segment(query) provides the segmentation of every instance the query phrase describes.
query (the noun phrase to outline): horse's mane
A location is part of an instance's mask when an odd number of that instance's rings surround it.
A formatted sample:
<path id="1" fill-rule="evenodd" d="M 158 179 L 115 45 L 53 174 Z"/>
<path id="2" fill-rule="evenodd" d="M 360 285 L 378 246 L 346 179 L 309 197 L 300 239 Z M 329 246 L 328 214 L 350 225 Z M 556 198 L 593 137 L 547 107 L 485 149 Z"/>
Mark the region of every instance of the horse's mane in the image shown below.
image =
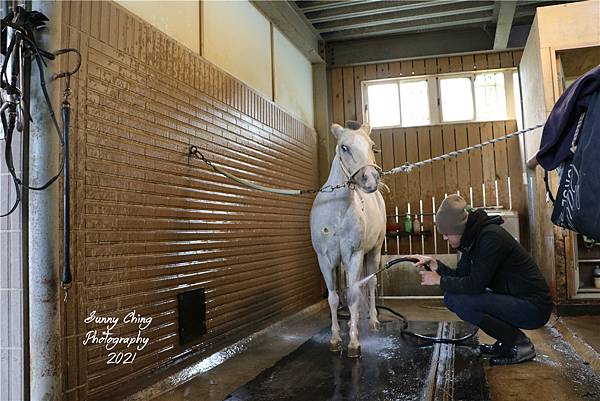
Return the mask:
<path id="1" fill-rule="evenodd" d="M 353 130 L 359 130 L 362 126 L 362 124 L 356 121 L 352 120 L 347 120 L 344 127 Z"/>

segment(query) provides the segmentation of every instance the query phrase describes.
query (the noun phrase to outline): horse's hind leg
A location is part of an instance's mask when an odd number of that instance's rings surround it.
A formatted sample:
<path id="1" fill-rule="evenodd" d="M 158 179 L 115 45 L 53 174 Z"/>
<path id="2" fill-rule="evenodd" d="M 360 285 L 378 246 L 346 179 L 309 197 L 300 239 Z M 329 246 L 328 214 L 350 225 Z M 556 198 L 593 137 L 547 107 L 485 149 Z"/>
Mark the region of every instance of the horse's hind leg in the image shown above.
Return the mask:
<path id="1" fill-rule="evenodd" d="M 377 276 L 373 276 L 368 282 L 369 292 L 369 325 L 371 330 L 376 331 L 380 329 L 380 323 L 378 319 L 377 314 L 375 299 L 375 294 L 377 283 Z M 366 262 L 366 266 L 367 274 L 371 274 L 375 272 L 379 269 L 381 258 L 380 248 L 376 247 L 367 254 Z"/>
<path id="2" fill-rule="evenodd" d="M 337 317 L 337 309 L 339 302 L 339 297 L 336 291 L 335 282 L 334 270 L 339 263 L 339 257 L 338 260 L 331 261 L 326 254 L 319 253 L 318 256 L 319 265 L 328 290 L 328 300 L 330 308 L 332 324 L 331 329 L 330 350 L 336 352 L 341 350 L 342 346 L 342 340 L 340 334 L 340 330 Z"/>

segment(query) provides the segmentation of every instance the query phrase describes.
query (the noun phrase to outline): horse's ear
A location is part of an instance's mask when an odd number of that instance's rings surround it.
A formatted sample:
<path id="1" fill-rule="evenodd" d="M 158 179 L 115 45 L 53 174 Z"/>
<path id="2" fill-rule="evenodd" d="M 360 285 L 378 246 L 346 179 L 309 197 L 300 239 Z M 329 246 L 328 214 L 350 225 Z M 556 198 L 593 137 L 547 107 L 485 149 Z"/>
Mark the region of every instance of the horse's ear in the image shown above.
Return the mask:
<path id="1" fill-rule="evenodd" d="M 338 139 L 340 137 L 344 130 L 344 128 L 339 125 L 334 123 L 331 127 L 331 131 L 335 138 Z"/>
<path id="2" fill-rule="evenodd" d="M 371 131 L 371 127 L 368 123 L 364 123 L 361 128 L 366 134 L 368 136 L 370 135 Z"/>

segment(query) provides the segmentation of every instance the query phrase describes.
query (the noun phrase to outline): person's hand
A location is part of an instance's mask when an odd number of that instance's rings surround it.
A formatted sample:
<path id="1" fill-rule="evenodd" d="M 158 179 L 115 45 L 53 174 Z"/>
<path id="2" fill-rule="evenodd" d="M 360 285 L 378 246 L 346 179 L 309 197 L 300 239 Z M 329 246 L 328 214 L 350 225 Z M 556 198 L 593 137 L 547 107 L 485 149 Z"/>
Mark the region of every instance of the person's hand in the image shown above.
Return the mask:
<path id="1" fill-rule="evenodd" d="M 418 262 L 415 262 L 415 266 L 418 267 L 425 268 L 425 266 L 429 266 L 429 267 L 432 272 L 436 272 L 438 267 L 438 265 L 437 260 L 431 257 L 417 254 L 418 255 L 409 255 L 410 258 L 413 258 L 418 260 Z"/>
<path id="2" fill-rule="evenodd" d="M 439 285 L 441 277 L 435 272 L 426 271 L 423 271 L 419 272 L 421 276 L 421 285 Z"/>

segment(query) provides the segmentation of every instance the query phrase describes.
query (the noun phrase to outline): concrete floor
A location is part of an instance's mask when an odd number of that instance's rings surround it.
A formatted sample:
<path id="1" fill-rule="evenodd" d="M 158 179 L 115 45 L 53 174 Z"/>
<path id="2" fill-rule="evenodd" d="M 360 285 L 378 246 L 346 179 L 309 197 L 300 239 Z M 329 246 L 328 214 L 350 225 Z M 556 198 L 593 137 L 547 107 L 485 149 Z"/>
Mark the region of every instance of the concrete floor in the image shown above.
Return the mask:
<path id="1" fill-rule="evenodd" d="M 589 317 L 573 317 L 557 319 L 553 317 L 545 327 L 527 333 L 535 344 L 538 355 L 534 361 L 512 366 L 490 366 L 484 363 L 492 401 L 581 401 L 600 400 L 600 377 L 598 368 L 600 339 L 600 316 Z M 323 302 L 259 333 L 244 345 L 226 353 L 230 358 L 212 368 L 189 379 L 182 374 L 180 378 L 176 376 L 132 396 L 128 400 L 183 401 L 221 401 L 229 394 L 258 375 L 261 371 L 274 365 L 277 361 L 297 348 L 315 334 L 330 324 L 329 311 L 327 304 Z M 441 300 L 418 300 L 387 300 L 381 303 L 400 312 L 412 321 L 447 321 L 458 320 L 456 316 L 442 306 Z M 492 341 L 482 332 L 480 336 L 482 342 Z M 186 381 L 174 389 L 167 390 L 180 381 Z"/>
<path id="2" fill-rule="evenodd" d="M 587 361 L 579 356 L 570 342 L 566 341 L 554 327 L 548 325 L 543 328 L 527 332 L 536 347 L 537 357 L 533 361 L 518 365 L 493 367 L 487 365 L 486 372 L 491 396 L 493 401 L 523 401 L 536 400 L 559 401 L 569 401 L 600 400 L 600 377 Z M 489 337 L 483 335 L 479 337 L 482 342 L 488 341 Z"/>
<path id="3" fill-rule="evenodd" d="M 572 331 L 578 336 L 596 352 L 600 354 L 600 316 L 579 316 L 575 317 L 563 317 L 561 318 Z"/>

